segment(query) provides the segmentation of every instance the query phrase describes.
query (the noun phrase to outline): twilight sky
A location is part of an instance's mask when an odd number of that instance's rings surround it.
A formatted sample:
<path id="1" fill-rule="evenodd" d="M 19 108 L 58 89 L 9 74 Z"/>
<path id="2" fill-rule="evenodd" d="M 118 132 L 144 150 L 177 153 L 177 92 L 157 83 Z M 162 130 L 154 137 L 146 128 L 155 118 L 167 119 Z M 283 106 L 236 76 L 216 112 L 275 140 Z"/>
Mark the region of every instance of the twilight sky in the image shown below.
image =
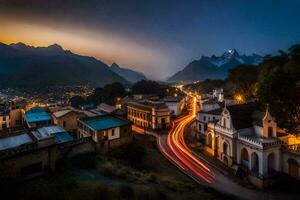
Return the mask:
<path id="1" fill-rule="evenodd" d="M 120 65 L 141 71 L 152 78 L 164 78 L 171 75 L 181 69 L 191 61 L 199 58 L 203 55 L 221 54 L 229 48 L 237 48 L 239 52 L 249 54 L 254 53 L 265 54 L 274 53 L 279 49 L 286 50 L 291 44 L 300 43 L 300 0 L 253 0 L 249 1 L 237 0 L 121 0 L 0 0 L 0 42 L 8 43 L 22 42 L 35 46 L 46 46 L 56 43 L 76 53 L 93 56 L 108 64 L 116 62 Z"/>

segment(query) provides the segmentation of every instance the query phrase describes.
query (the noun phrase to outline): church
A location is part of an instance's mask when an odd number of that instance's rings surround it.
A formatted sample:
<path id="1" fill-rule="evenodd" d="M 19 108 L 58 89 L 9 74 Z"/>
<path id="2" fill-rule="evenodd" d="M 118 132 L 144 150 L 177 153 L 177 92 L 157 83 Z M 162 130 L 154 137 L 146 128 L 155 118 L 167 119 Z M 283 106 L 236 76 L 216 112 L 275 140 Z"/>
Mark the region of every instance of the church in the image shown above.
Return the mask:
<path id="1" fill-rule="evenodd" d="M 199 138 L 203 138 L 205 142 L 204 150 L 228 166 L 232 168 L 237 172 L 243 172 L 248 178 L 250 182 L 259 187 L 267 187 L 281 171 L 297 179 L 300 179 L 300 152 L 297 144 L 290 145 L 291 135 L 285 134 L 281 129 L 277 127 L 277 123 L 270 113 L 268 108 L 263 112 L 259 111 L 257 103 L 252 102 L 244 104 L 225 106 L 215 110 L 199 111 L 196 122 L 196 128 Z M 208 120 L 206 116 L 213 115 L 214 117 Z M 297 138 L 294 141 L 300 142 Z M 202 119 L 206 119 L 205 123 Z"/>

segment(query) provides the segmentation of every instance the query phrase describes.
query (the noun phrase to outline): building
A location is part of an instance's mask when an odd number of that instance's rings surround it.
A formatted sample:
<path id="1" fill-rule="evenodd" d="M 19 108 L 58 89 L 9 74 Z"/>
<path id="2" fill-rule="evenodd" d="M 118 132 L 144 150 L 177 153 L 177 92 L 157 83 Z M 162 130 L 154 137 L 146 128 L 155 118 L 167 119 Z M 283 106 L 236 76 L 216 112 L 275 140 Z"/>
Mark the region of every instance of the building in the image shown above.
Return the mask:
<path id="1" fill-rule="evenodd" d="M 127 108 L 127 117 L 134 125 L 145 128 L 149 128 L 155 130 L 166 129 L 168 125 L 170 122 L 170 111 L 168 107 L 164 102 L 158 101 L 142 100 L 144 101 L 133 101 L 128 103 Z"/>
<path id="2" fill-rule="evenodd" d="M 10 127 L 14 127 L 12 128 L 18 127 L 22 127 L 23 125 L 22 121 L 23 117 L 24 110 L 26 105 L 26 102 L 15 102 L 11 104 L 10 109 Z"/>
<path id="3" fill-rule="evenodd" d="M 184 96 L 167 96 L 169 97 L 165 97 L 163 100 L 168 107 L 170 111 L 170 114 L 173 116 L 177 116 L 181 114 L 184 108 L 185 104 L 185 100 Z"/>
<path id="4" fill-rule="evenodd" d="M 10 109 L 7 107 L 4 107 L 0 108 L 0 131 L 4 131 L 8 128 L 10 127 Z"/>
<path id="5" fill-rule="evenodd" d="M 91 142 L 90 137 L 83 140 L 76 140 L 62 128 L 57 126 L 50 126 L 37 129 L 33 131 L 23 130 L 12 133 L 6 134 L 0 136 L 0 177 L 10 177 L 29 176 L 42 174 L 46 172 L 55 170 L 56 163 L 57 161 L 66 157 L 72 157 L 81 153 L 94 152 L 94 146 Z"/>
<path id="6" fill-rule="evenodd" d="M 224 95 L 223 88 L 217 88 L 219 89 L 215 89 L 214 88 L 212 97 L 216 99 L 220 102 L 223 102 L 224 100 Z"/>
<path id="7" fill-rule="evenodd" d="M 83 112 L 79 112 L 75 110 L 68 109 L 64 109 L 52 113 L 53 123 L 65 129 L 67 132 L 72 133 L 76 133 L 77 129 L 77 121 L 78 119 L 86 117 L 86 116 Z"/>
<path id="8" fill-rule="evenodd" d="M 47 126 L 51 124 L 52 123 L 52 119 L 50 115 L 44 109 L 40 107 L 34 107 L 30 110 L 26 112 L 25 113 L 25 121 L 26 125 L 30 128 L 35 128 L 43 126 Z"/>
<path id="9" fill-rule="evenodd" d="M 94 142 L 96 143 L 96 147 L 98 151 L 110 151 L 115 149 L 126 144 L 130 143 L 132 139 L 132 131 L 131 122 L 126 120 L 121 119 L 115 116 L 109 115 L 101 115 L 99 116 L 83 118 L 78 120 L 78 137 L 81 138 L 87 137 L 91 137 Z"/>
<path id="10" fill-rule="evenodd" d="M 117 110 L 114 106 L 109 105 L 105 103 L 102 103 L 97 106 L 97 110 L 99 110 L 99 111 L 107 114 L 111 114 Z"/>
<path id="11" fill-rule="evenodd" d="M 196 135 L 197 140 L 202 140 L 206 138 L 206 134 L 208 126 L 208 123 L 218 121 L 220 118 L 220 114 L 222 113 L 222 109 L 220 108 L 217 109 L 204 111 L 202 110 L 197 113 L 196 120 L 196 132 L 195 137 Z"/>
<path id="12" fill-rule="evenodd" d="M 276 122 L 268 110 L 265 112 L 258 111 L 257 103 L 249 103 L 240 105 L 226 106 L 223 108 L 218 120 L 216 121 L 209 122 L 205 136 L 206 145 L 205 150 L 229 167 L 231 167 L 237 171 L 243 171 L 251 182 L 259 187 L 264 187 L 269 185 L 279 172 L 284 172 L 298 179 L 300 179 L 299 175 L 300 151 L 293 151 L 291 146 L 284 143 L 284 142 L 278 134 L 278 128 Z"/>
<path id="13" fill-rule="evenodd" d="M 46 141 L 46 143 L 47 145 L 51 143 L 59 144 L 61 143 L 73 141 L 74 139 L 66 130 L 60 127 L 55 125 L 50 125 L 52 126 L 41 127 L 34 131 L 31 132 L 39 143 L 39 146 L 43 146 L 42 141 Z"/>

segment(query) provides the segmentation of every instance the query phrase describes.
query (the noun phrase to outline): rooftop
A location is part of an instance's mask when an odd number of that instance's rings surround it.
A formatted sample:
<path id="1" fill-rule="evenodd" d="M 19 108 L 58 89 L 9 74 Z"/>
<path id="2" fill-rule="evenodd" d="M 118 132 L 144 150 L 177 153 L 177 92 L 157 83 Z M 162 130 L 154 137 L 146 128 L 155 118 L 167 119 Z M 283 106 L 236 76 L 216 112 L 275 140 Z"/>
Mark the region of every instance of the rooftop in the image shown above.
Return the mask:
<path id="1" fill-rule="evenodd" d="M 54 125 L 53 126 L 49 126 L 40 128 L 33 132 L 33 135 L 39 140 L 41 140 L 54 137 L 55 141 L 58 143 L 67 142 L 73 140 L 73 137 L 62 128 L 58 126 Z"/>
<path id="2" fill-rule="evenodd" d="M 253 114 L 258 108 L 258 104 L 253 102 L 252 102 L 245 104 L 228 106 L 226 107 L 230 113 L 232 120 L 233 125 L 236 130 L 252 127 L 253 118 Z"/>
<path id="3" fill-rule="evenodd" d="M 33 141 L 30 136 L 26 133 L 21 133 L 23 134 L 13 135 L 14 136 L 8 135 L 10 136 L 0 138 L 0 151 L 3 150 L 5 150 L 17 147 L 25 144 L 32 143 Z"/>
<path id="4" fill-rule="evenodd" d="M 97 109 L 106 113 L 111 113 L 117 109 L 113 106 L 109 105 L 105 103 L 101 103 L 97 108 Z"/>
<path id="5" fill-rule="evenodd" d="M 25 117 L 27 122 L 29 123 L 42 121 L 46 121 L 51 120 L 51 116 L 41 108 L 39 107 L 35 107 L 33 108 L 29 111 L 26 112 Z"/>
<path id="6" fill-rule="evenodd" d="M 163 102 L 161 101 L 157 101 L 145 100 L 143 101 L 133 101 L 128 103 L 128 105 L 129 105 L 141 108 L 142 109 L 147 109 L 151 111 L 153 109 L 151 108 L 160 109 L 168 109 L 167 105 Z"/>
<path id="7" fill-rule="evenodd" d="M 126 125 L 129 125 L 130 123 L 129 121 L 120 119 L 116 117 L 109 115 L 101 115 L 103 116 L 98 116 L 94 117 L 86 118 L 79 120 L 86 124 L 93 129 L 97 131 L 105 130 Z"/>
<path id="8" fill-rule="evenodd" d="M 168 96 L 164 98 L 163 101 L 166 102 L 179 102 L 185 97 L 183 96 Z"/>
<path id="9" fill-rule="evenodd" d="M 71 112 L 72 112 L 72 110 L 66 109 L 67 110 L 62 110 L 54 112 L 53 115 L 57 118 L 61 117 Z"/>

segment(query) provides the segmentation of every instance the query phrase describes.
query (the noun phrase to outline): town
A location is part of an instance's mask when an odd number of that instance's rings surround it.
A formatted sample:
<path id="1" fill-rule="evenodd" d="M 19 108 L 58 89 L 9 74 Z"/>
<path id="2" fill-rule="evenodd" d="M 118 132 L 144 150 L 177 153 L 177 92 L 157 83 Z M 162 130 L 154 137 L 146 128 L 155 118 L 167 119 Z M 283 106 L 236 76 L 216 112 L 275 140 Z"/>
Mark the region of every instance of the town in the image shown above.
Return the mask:
<path id="1" fill-rule="evenodd" d="M 0 187 L 1 199 L 28 200 L 157 200 L 194 200 L 198 199 L 213 200 L 295 200 L 300 198 L 300 50 L 299 1 L 290 0 L 282 1 L 255 0 L 251 1 L 231 0 L 223 1 L 191 0 L 165 1 L 107 0 L 64 0 L 40 0 L 20 1 L 0 0 Z"/>

